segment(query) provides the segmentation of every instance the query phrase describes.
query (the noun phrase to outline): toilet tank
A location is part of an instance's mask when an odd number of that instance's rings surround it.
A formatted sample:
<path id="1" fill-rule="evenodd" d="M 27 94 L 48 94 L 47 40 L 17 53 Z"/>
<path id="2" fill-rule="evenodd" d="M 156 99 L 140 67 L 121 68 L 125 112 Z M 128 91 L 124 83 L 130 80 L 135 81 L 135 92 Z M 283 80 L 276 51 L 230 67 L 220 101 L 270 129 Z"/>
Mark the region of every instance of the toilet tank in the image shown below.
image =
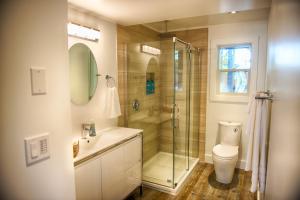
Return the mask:
<path id="1" fill-rule="evenodd" d="M 220 138 L 220 143 L 226 145 L 238 146 L 240 141 L 241 127 L 241 123 L 237 122 L 227 122 L 221 121 L 219 122 Z"/>

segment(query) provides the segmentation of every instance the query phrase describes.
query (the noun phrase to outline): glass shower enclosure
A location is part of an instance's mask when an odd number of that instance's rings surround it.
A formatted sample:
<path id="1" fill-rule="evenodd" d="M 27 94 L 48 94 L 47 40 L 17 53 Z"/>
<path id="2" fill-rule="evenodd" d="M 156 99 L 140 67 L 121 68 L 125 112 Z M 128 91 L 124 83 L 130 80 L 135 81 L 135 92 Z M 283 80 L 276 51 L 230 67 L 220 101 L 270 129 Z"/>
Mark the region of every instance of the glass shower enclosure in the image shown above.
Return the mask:
<path id="1" fill-rule="evenodd" d="M 175 37 L 152 42 L 127 44 L 127 127 L 143 129 L 143 180 L 144 184 L 155 187 L 173 193 L 184 180 L 198 161 L 199 153 L 199 143 L 200 83 L 200 51 L 189 44 Z"/>

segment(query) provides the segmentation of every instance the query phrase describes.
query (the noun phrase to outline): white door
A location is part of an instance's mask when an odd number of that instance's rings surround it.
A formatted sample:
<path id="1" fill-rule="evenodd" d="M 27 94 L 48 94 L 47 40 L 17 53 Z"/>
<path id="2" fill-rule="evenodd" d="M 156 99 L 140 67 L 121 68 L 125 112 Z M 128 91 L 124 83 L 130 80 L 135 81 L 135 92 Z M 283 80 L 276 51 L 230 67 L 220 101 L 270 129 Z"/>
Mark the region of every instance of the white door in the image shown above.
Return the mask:
<path id="1" fill-rule="evenodd" d="M 96 158 L 98 159 L 93 159 L 85 162 L 75 167 L 75 177 L 76 195 L 76 199 L 79 200 L 101 200 L 101 158 Z"/>
<path id="2" fill-rule="evenodd" d="M 269 68 L 268 73 L 268 89 L 273 92 L 274 98 L 272 105 L 270 128 L 270 135 L 269 148 L 266 192 L 265 196 L 267 200 L 287 199 L 300 199 L 300 192 L 299 188 L 300 176 L 300 158 L 299 154 L 300 150 L 300 108 L 300 58 L 299 54 L 300 50 L 300 0 L 272 0 L 272 6 L 269 20 L 268 33 L 269 40 L 268 63 Z"/>

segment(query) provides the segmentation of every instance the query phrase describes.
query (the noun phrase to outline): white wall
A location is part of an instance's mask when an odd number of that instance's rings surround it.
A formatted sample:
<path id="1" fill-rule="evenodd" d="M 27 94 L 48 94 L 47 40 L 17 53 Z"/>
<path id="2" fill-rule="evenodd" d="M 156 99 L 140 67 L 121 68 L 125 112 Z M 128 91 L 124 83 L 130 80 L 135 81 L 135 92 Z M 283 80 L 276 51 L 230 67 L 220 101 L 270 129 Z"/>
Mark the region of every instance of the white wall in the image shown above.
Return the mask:
<path id="1" fill-rule="evenodd" d="M 117 125 L 117 119 L 107 119 L 103 112 L 105 104 L 104 100 L 105 98 L 105 94 L 106 84 L 105 75 L 108 74 L 113 77 L 114 77 L 117 82 L 117 37 L 116 24 L 102 19 L 98 16 L 94 16 L 86 14 L 83 12 L 70 7 L 68 13 L 69 21 L 90 27 L 99 29 L 101 33 L 100 38 L 98 42 L 94 42 L 72 37 L 68 37 L 68 44 L 69 48 L 76 43 L 84 43 L 90 48 L 93 53 L 98 67 L 98 71 L 102 76 L 98 78 L 98 85 L 94 96 L 88 104 L 84 105 L 77 105 L 73 104 L 71 105 L 72 121 L 72 133 L 75 138 L 81 135 L 81 127 L 82 123 L 88 121 L 92 120 L 95 122 L 97 130 Z"/>
<path id="2" fill-rule="evenodd" d="M 0 134 L 0 193 L 1 199 L 66 199 L 70 200 L 75 198 L 74 174 L 72 158 L 72 146 L 71 129 L 69 79 L 66 24 L 67 20 L 67 0 L 46 0 L 40 1 L 32 0 L 14 1 L 1 1 L 0 13 L 1 19 L 0 27 L 1 33 L 0 41 L 1 45 L 0 74 Z M 25 159 L 24 137 L 33 136 L 45 132 L 50 133 L 50 146 L 51 158 L 27 167 Z M 47 95 L 31 96 L 30 66 L 44 67 L 47 71 Z"/>
<path id="3" fill-rule="evenodd" d="M 299 21 L 300 17 L 300 0 L 273 0 L 272 5 L 269 22 L 268 65 L 268 87 L 274 95 L 274 100 L 272 104 L 270 130 L 270 136 L 267 173 L 266 200 L 296 199 L 300 199 L 299 182 L 300 184 L 300 158 L 299 154 L 300 150 L 300 88 L 300 25 Z"/>
<path id="4" fill-rule="evenodd" d="M 246 155 L 247 144 L 248 138 L 245 134 L 245 129 L 247 121 L 247 103 L 216 102 L 210 99 L 210 94 L 208 93 L 207 105 L 206 130 L 205 157 L 206 162 L 212 163 L 212 150 L 217 141 L 218 131 L 218 121 L 234 121 L 242 123 L 242 133 L 239 151 L 239 160 L 242 161 L 238 163 L 239 167 L 244 168 L 244 162 Z M 209 62 L 208 87 L 208 92 L 210 87 L 210 78 L 212 66 L 211 65 L 211 61 L 212 57 L 210 56 L 212 47 L 211 46 L 211 42 L 214 40 L 235 40 L 238 38 L 242 39 L 245 38 L 259 38 L 258 47 L 258 51 L 259 51 L 257 68 L 258 68 L 256 87 L 256 90 L 264 90 L 266 62 L 266 58 L 267 28 L 267 21 L 258 21 L 256 22 L 251 22 L 231 24 L 225 24 L 219 25 L 209 26 L 209 54 L 208 58 Z"/>

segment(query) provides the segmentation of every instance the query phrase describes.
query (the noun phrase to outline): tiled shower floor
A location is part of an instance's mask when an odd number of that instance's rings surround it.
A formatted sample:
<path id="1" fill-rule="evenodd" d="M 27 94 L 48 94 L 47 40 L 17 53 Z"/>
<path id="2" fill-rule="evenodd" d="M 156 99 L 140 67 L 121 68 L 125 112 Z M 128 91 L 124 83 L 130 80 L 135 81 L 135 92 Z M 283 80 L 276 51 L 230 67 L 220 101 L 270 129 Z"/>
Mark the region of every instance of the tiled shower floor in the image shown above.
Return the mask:
<path id="1" fill-rule="evenodd" d="M 173 165 L 173 154 L 164 152 L 159 152 L 153 157 L 144 164 L 143 171 L 143 181 L 147 181 L 153 183 L 166 186 L 168 187 L 172 187 Z M 186 160 L 184 156 L 176 155 L 175 156 L 175 166 L 174 177 L 175 183 L 178 183 L 185 174 L 187 172 L 186 169 Z M 195 158 L 190 158 L 190 166 L 195 162 L 198 160 Z"/>

